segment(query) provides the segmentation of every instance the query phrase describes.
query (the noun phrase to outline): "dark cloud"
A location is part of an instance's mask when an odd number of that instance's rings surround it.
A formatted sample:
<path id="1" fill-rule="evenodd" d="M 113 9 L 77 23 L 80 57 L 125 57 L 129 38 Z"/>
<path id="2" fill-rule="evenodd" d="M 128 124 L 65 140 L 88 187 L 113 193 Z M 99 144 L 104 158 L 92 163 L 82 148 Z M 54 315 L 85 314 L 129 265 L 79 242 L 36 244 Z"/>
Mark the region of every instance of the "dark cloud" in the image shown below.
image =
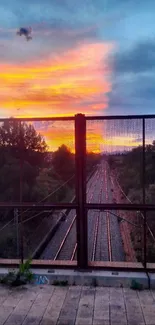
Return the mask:
<path id="1" fill-rule="evenodd" d="M 143 72 L 150 71 L 155 68 L 155 40 L 148 40 L 148 41 L 137 44 L 134 48 L 129 51 L 123 52 L 124 53 L 119 53 L 115 55 L 115 72 L 118 73 L 139 73 Z"/>
<path id="2" fill-rule="evenodd" d="M 115 54 L 115 60 L 112 91 L 109 95 L 109 113 L 112 114 L 130 114 L 144 114 L 155 113 L 155 50 L 155 41 L 150 39 L 142 42 L 137 43 L 132 49 L 121 52 Z"/>
<path id="3" fill-rule="evenodd" d="M 113 86 L 112 91 L 109 95 L 109 106 L 111 114 L 125 114 L 147 114 L 151 113 L 151 114 L 155 113 L 155 75 L 150 72 L 150 75 L 141 74 L 137 74 L 133 75 L 132 79 L 128 78 L 128 74 L 123 75 L 123 77 L 118 77 Z"/>
<path id="4" fill-rule="evenodd" d="M 152 72 L 149 76 L 141 75 L 136 78 L 133 83 L 132 91 L 132 95 L 133 95 L 135 99 L 135 97 L 139 98 L 144 101 L 147 100 L 155 100 L 155 77 L 153 73 Z"/>

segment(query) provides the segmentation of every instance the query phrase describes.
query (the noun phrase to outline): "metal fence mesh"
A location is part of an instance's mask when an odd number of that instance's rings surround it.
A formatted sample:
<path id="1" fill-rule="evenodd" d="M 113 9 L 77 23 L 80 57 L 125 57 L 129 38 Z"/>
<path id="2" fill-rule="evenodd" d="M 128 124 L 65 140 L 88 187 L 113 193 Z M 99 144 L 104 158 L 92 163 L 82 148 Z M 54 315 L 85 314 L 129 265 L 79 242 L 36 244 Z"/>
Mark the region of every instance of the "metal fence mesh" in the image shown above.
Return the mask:
<path id="1" fill-rule="evenodd" d="M 88 252 L 88 262 L 129 262 L 146 264 L 155 262 L 154 252 L 155 244 L 155 225 L 154 210 L 147 212 L 133 208 L 137 204 L 154 204 L 155 190 L 155 118 L 134 117 L 122 118 L 88 118 L 84 116 L 79 118 L 86 122 L 86 140 L 84 127 L 85 123 L 76 125 L 77 117 L 72 120 L 27 120 L 22 121 L 14 119 L 0 122 L 0 234 L 0 258 L 29 258 L 59 261 L 63 260 L 74 261 L 78 260 L 79 266 L 81 262 Z M 83 158 L 85 139 L 86 141 L 86 179 L 83 178 L 85 167 Z M 105 208 L 101 210 L 99 204 L 109 204 L 109 209 Z M 86 184 L 86 205 L 84 199 L 84 180 Z M 118 204 L 126 205 L 124 210 L 116 208 Z M 33 205 L 27 208 L 23 206 L 25 202 L 29 202 Z M 97 208 L 90 208 L 89 204 L 98 204 Z M 87 243 L 88 249 L 86 250 L 82 243 Z M 61 208 L 54 208 L 54 204 L 58 204 Z M 85 205 L 88 211 L 85 219 Z M 16 202 L 16 207 L 10 206 Z M 126 209 L 127 204 L 132 208 Z M 74 152 L 77 147 L 79 152 Z M 37 204 L 41 205 L 38 210 Z"/>
<path id="2" fill-rule="evenodd" d="M 65 203 L 73 201 L 75 197 L 75 150 L 74 127 L 74 121 L 46 121 L 42 120 L 38 121 L 21 121 L 13 119 L 1 122 L 0 127 L 0 203 L 9 202 L 9 204 L 16 202 L 22 203 L 25 202 L 32 202 L 36 204 L 55 203 Z M 23 250 L 24 256 L 28 258 L 32 255 L 39 256 L 37 252 L 40 248 L 40 244 L 52 230 L 58 222 L 60 218 L 60 211 L 55 211 L 52 209 L 46 209 L 42 207 L 39 211 L 34 209 L 26 208 L 0 208 L 0 229 L 2 229 L 3 235 L 0 240 L 0 245 L 1 249 L 0 258 L 16 258 L 20 256 L 21 252 L 21 235 L 23 242 Z"/>

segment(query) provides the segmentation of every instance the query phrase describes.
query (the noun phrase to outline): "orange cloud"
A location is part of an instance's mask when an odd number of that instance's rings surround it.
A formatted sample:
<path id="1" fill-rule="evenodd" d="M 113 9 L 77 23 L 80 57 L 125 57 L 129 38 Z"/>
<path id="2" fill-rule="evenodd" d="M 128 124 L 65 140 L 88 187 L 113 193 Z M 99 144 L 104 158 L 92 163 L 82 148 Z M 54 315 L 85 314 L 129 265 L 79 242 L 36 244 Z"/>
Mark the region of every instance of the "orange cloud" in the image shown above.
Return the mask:
<path id="1" fill-rule="evenodd" d="M 106 128 L 110 127 L 109 121 L 87 121 L 86 148 L 88 152 L 93 152 L 97 153 L 102 152 L 112 152 L 116 150 L 127 150 L 137 146 L 138 145 L 134 134 L 127 134 L 129 135 L 123 134 L 121 135 L 117 134 L 117 128 L 115 131 L 116 135 L 111 131 L 111 135 L 106 133 Z M 64 144 L 73 152 L 75 152 L 74 124 L 74 121 L 59 121 L 55 122 L 44 122 L 40 124 L 40 122 L 35 124 L 36 129 L 44 136 L 47 143 L 51 151 L 57 150 L 58 147 Z"/>
<path id="2" fill-rule="evenodd" d="M 24 63 L 0 64 L 0 81 L 1 85 L 0 92 L 0 105 L 5 111 L 5 116 L 31 117 L 40 116 L 52 116 L 73 115 L 80 112 L 87 114 L 95 114 L 108 107 L 108 99 L 106 94 L 111 90 L 111 84 L 110 79 L 112 68 L 109 64 L 107 58 L 113 48 L 113 44 L 95 43 L 89 44 L 85 43 L 80 45 L 76 48 L 64 53 L 59 57 L 55 57 L 52 54 L 39 60 Z M 40 128 L 36 123 L 36 128 L 45 138 L 50 150 L 55 150 L 64 143 L 74 152 L 74 124 L 70 122 L 56 122 L 50 126 L 45 123 L 44 128 Z M 87 132 L 87 151 L 99 152 L 103 141 L 103 130 L 97 126 Z"/>
<path id="3" fill-rule="evenodd" d="M 0 64 L 0 82 L 2 86 L 0 89 L 0 105 L 6 112 L 6 116 L 21 116 L 19 117 L 35 116 L 72 115 L 81 111 L 86 114 L 90 114 L 91 110 L 97 112 L 102 108 L 106 108 L 108 104 L 106 93 L 111 90 L 111 83 L 109 80 L 112 68 L 107 61 L 107 57 L 112 50 L 113 44 L 96 43 L 90 44 L 85 43 L 80 45 L 76 48 L 69 51 L 56 58 L 52 55 L 29 63 L 18 64 Z M 98 97 L 102 98 L 99 104 Z M 98 100 L 95 106 L 95 100 Z"/>
<path id="4" fill-rule="evenodd" d="M 45 130 L 41 131 L 42 135 L 44 136 L 49 147 L 49 150 L 57 150 L 57 148 L 63 144 L 64 144 L 73 152 L 75 152 L 75 146 L 74 127 L 74 123 L 72 122 L 55 122 L 54 125 L 49 128 Z M 88 130 L 87 135 L 87 151 L 90 152 L 100 152 L 100 146 L 103 140 L 103 136 L 100 133 L 100 129 L 99 131 L 97 127 L 96 129 L 92 130 Z"/>

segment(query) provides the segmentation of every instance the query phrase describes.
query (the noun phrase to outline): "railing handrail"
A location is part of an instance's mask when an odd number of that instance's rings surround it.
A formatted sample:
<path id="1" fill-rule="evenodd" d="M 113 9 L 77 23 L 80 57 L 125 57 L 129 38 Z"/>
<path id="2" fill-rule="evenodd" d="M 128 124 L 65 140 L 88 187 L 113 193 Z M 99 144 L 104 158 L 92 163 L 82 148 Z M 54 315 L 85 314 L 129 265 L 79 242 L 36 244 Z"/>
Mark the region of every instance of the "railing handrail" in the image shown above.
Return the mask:
<path id="1" fill-rule="evenodd" d="M 32 117 L 20 117 L 0 118 L 0 122 L 8 121 L 12 122 L 13 121 L 21 121 L 25 122 L 42 121 L 74 121 L 76 116 L 77 115 L 71 115 L 73 116 L 54 116 Z M 82 114 L 85 118 L 87 120 L 110 120 L 129 119 L 151 119 L 155 118 L 155 114 L 151 114 L 127 115 L 88 115 Z M 78 115 L 80 114 L 76 114 Z"/>

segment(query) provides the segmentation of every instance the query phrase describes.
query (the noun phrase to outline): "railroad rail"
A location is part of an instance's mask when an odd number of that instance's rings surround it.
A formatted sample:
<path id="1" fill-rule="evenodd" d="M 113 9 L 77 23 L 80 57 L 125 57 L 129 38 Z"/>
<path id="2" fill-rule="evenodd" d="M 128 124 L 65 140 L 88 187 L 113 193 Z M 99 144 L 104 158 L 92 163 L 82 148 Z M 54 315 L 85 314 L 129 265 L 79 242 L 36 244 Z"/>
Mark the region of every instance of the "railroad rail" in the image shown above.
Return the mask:
<path id="1" fill-rule="evenodd" d="M 111 216 L 109 212 L 93 210 L 88 213 L 88 255 L 90 261 L 113 261 L 123 261 L 124 257 L 122 243 L 118 221 L 116 217 Z M 41 258 L 45 259 L 62 260 L 76 260 L 77 254 L 76 229 L 76 210 L 71 210 L 68 215 L 66 221 L 60 228 L 53 238 L 51 240 L 47 246 L 41 257 Z M 107 163 L 104 161 L 102 161 L 98 168 L 91 178 L 89 179 L 87 187 L 87 203 L 96 202 L 100 203 L 104 202 L 108 202 L 112 200 L 112 197 L 110 197 L 111 191 L 111 184 L 110 177 L 108 174 Z M 117 250 L 117 245 L 120 252 L 112 252 Z M 114 233 L 117 232 L 117 235 Z"/>
<path id="2" fill-rule="evenodd" d="M 75 242 L 76 240 L 76 213 L 75 211 L 71 211 L 68 216 L 67 219 L 69 219 L 69 221 L 68 228 L 66 229 L 63 237 L 53 258 L 55 260 L 69 259 L 70 260 L 76 259 L 77 243 Z M 98 169 L 89 181 L 89 183 L 87 191 L 87 195 L 89 196 L 89 200 L 91 201 L 93 197 L 94 192 L 92 191 L 92 187 L 94 187 L 94 182 L 95 178 L 97 181 L 99 178 L 99 172 Z M 68 249 L 68 246 L 72 245 L 72 251 Z M 70 217 L 71 214 L 71 219 Z"/>

